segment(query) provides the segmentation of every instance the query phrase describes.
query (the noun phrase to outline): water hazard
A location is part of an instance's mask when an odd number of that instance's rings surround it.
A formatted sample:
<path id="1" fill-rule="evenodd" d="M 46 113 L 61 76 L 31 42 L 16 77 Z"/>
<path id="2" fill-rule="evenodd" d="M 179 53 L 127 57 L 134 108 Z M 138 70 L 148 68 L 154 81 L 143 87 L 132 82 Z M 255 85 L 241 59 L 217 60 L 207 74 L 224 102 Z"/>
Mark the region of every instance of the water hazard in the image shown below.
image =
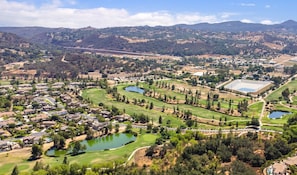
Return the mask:
<path id="1" fill-rule="evenodd" d="M 272 119 L 277 119 L 281 118 L 285 115 L 290 114 L 290 112 L 280 111 L 273 111 L 269 114 L 269 118 Z"/>
<path id="2" fill-rule="evenodd" d="M 136 138 L 134 135 L 130 134 L 118 133 L 120 134 L 115 134 L 102 137 L 89 140 L 87 140 L 81 141 L 81 144 L 86 146 L 86 152 L 99 151 L 113 149 L 121 147 L 136 140 Z M 54 148 L 50 148 L 46 153 L 47 156 L 54 156 L 56 157 L 71 153 L 71 148 L 67 150 L 57 150 Z"/>
<path id="3" fill-rule="evenodd" d="M 142 94 L 146 91 L 145 90 L 136 86 L 129 86 L 124 89 L 129 92 L 134 92 Z"/>

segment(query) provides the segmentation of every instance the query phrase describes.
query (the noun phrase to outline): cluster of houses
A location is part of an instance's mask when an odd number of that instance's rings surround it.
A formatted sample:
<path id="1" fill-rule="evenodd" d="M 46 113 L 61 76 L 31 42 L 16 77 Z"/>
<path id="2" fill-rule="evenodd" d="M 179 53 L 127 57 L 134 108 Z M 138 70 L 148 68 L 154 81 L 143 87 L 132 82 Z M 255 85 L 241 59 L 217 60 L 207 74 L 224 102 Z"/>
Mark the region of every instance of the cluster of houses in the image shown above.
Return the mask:
<path id="1" fill-rule="evenodd" d="M 0 140 L 0 151 L 10 151 L 8 150 L 16 149 L 20 148 L 19 144 L 18 144 L 15 142 L 8 141 L 4 141 Z"/>
<path id="2" fill-rule="evenodd" d="M 21 105 L 23 109 L 19 111 L 6 112 L 0 113 L 0 151 L 6 151 L 19 148 L 22 146 L 30 146 L 35 143 L 38 143 L 42 139 L 47 141 L 51 141 L 47 136 L 47 130 L 58 131 L 67 131 L 70 126 L 66 125 L 70 122 L 74 122 L 80 125 L 86 125 L 96 131 L 102 132 L 106 129 L 110 120 L 116 120 L 121 121 L 133 120 L 128 114 L 113 116 L 111 112 L 98 107 L 99 108 L 89 108 L 88 104 L 84 103 L 78 98 L 76 93 L 80 88 L 80 82 L 69 83 L 67 86 L 62 82 L 57 82 L 50 85 L 46 83 L 41 83 L 33 85 L 29 84 L 21 84 L 17 86 L 7 85 L 0 86 L 0 90 L 13 91 L 12 101 L 18 101 L 18 105 Z M 13 126 L 13 130 L 23 131 L 27 133 L 25 137 L 17 138 L 13 138 L 14 136 L 9 132 L 9 128 Z M 84 112 L 69 113 L 68 109 L 73 109 L 80 108 L 84 109 Z M 97 117 L 100 114 L 105 120 L 105 122 L 99 121 Z M 57 120 L 58 117 L 62 120 Z"/>

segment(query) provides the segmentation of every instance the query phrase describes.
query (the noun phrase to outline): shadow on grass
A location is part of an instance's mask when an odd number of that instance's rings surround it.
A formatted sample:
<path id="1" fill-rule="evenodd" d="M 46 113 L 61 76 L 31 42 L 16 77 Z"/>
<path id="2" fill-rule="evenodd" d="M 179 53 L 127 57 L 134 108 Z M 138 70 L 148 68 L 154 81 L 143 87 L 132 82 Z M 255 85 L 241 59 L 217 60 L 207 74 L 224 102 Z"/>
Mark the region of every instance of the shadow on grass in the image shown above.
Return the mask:
<path id="1" fill-rule="evenodd" d="M 36 158 L 37 157 L 32 157 L 32 156 L 28 158 L 27 161 L 33 161 L 41 159 L 41 156 Z"/>
<path id="2" fill-rule="evenodd" d="M 75 154 L 71 153 L 69 154 L 74 157 L 75 156 L 76 156 L 86 153 L 84 150 L 83 152 L 79 152 Z"/>

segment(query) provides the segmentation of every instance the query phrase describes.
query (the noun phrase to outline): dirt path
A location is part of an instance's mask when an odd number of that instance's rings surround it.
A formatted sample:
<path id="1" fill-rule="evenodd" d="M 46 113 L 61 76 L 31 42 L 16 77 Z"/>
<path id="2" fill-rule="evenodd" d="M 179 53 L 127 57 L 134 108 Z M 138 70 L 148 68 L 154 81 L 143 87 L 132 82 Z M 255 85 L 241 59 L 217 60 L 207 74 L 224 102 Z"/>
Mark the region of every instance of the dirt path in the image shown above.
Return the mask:
<path id="1" fill-rule="evenodd" d="M 139 148 L 133 151 L 132 153 L 127 160 L 127 162 L 129 162 L 133 156 L 134 156 L 137 151 L 141 150 L 145 150 L 151 146 L 145 146 L 140 148 Z"/>
<path id="2" fill-rule="evenodd" d="M 61 62 L 67 63 L 69 62 L 65 60 L 66 55 L 63 55 L 62 60 L 61 58 Z"/>
<path id="3" fill-rule="evenodd" d="M 152 160 L 146 156 L 145 156 L 147 148 L 149 148 L 149 146 L 145 146 L 147 147 L 142 147 L 137 149 L 132 153 L 127 161 L 128 163 L 129 161 L 132 157 L 134 157 L 133 161 L 137 166 L 142 167 L 145 165 L 147 166 L 152 164 Z"/>

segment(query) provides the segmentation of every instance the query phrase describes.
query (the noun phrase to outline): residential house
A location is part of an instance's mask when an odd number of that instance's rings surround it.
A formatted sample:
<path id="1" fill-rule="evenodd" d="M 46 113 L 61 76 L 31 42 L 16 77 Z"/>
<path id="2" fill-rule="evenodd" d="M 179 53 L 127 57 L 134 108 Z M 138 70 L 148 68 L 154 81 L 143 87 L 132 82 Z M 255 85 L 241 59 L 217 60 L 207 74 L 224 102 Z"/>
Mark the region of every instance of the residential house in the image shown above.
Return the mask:
<path id="1" fill-rule="evenodd" d="M 35 114 L 36 112 L 36 110 L 34 109 L 25 109 L 23 112 L 24 116 L 25 115 Z"/>
<path id="2" fill-rule="evenodd" d="M 104 118 L 108 118 L 112 117 L 111 112 L 103 110 L 103 111 L 100 112 L 100 113 Z"/>
<path id="3" fill-rule="evenodd" d="M 67 110 L 60 110 L 62 111 L 57 111 L 49 112 L 51 116 L 55 115 L 59 116 L 63 116 L 68 114 Z"/>
<path id="4" fill-rule="evenodd" d="M 38 90 L 47 91 L 48 89 L 48 87 L 46 83 L 39 83 L 35 85 L 35 88 Z"/>
<path id="5" fill-rule="evenodd" d="M 32 136 L 29 136 L 22 138 L 22 140 L 25 146 L 34 144 L 34 138 L 36 138 Z"/>
<path id="6" fill-rule="evenodd" d="M 53 84 L 52 84 L 51 88 L 54 89 L 58 89 L 62 88 L 65 84 L 64 82 L 57 82 Z"/>
<path id="7" fill-rule="evenodd" d="M 97 131 L 99 131 L 106 127 L 107 127 L 108 123 L 106 122 L 103 123 L 99 122 L 96 122 L 92 123 L 92 129 L 93 129 Z"/>
<path id="8" fill-rule="evenodd" d="M 47 114 L 43 113 L 39 114 L 38 114 L 34 117 L 30 118 L 31 121 L 36 122 L 40 122 L 45 121 L 49 119 L 49 116 Z"/>
<path id="9" fill-rule="evenodd" d="M 41 125 L 42 127 L 49 128 L 55 126 L 57 123 L 54 121 L 43 121 Z"/>
<path id="10" fill-rule="evenodd" d="M 128 121 L 132 121 L 133 120 L 131 116 L 127 114 L 121 114 L 123 115 L 118 115 L 113 117 L 114 119 L 120 122 Z"/>
<path id="11" fill-rule="evenodd" d="M 0 88 L 1 89 L 11 90 L 14 89 L 12 85 L 1 85 Z"/>
<path id="12" fill-rule="evenodd" d="M 73 121 L 77 122 L 80 121 L 81 117 L 81 115 L 79 114 L 70 114 L 66 116 L 66 119 L 69 121 Z"/>
<path id="13" fill-rule="evenodd" d="M 4 141 L 0 140 L 0 151 L 8 151 L 12 150 L 12 146 L 14 145 L 12 142 L 4 140 L 2 140 Z"/>
<path id="14" fill-rule="evenodd" d="M 9 118 L 9 119 L 1 121 L 0 122 L 0 128 L 4 128 L 9 127 L 10 124 L 16 124 L 15 119 L 16 118 Z"/>
<path id="15" fill-rule="evenodd" d="M 66 94 L 61 94 L 60 97 L 62 102 L 66 103 L 70 103 L 72 98 L 68 95 Z"/>

